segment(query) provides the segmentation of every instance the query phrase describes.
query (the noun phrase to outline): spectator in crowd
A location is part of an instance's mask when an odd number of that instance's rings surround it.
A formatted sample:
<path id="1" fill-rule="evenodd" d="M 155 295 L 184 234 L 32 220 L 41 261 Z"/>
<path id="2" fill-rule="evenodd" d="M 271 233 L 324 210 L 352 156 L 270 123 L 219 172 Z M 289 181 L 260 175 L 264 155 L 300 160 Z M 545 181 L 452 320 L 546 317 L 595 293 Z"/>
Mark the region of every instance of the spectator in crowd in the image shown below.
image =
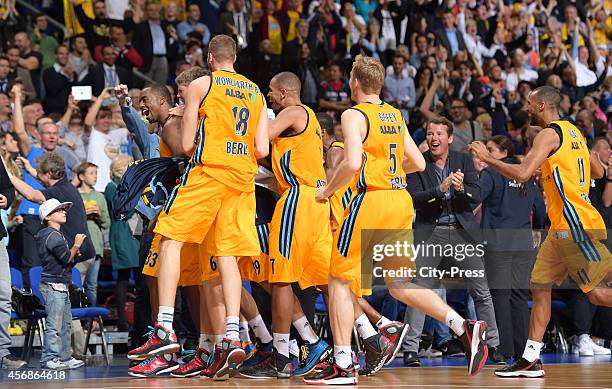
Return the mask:
<path id="1" fill-rule="evenodd" d="M 127 39 L 123 25 L 111 25 L 109 31 L 110 44 L 113 49 L 116 58 L 114 63 L 118 66 L 128 70 L 131 72 L 132 68 L 138 68 L 143 65 L 143 61 L 140 55 Z M 95 50 L 94 56 L 97 62 L 103 62 L 104 60 L 103 50 L 105 46 L 103 45 L 98 45 Z"/>
<path id="2" fill-rule="evenodd" d="M 602 216 L 607 228 L 612 227 L 612 215 L 610 211 L 610 205 L 612 205 L 612 170 L 610 164 L 612 155 L 609 140 L 605 137 L 597 137 L 593 142 L 591 148 L 591 159 L 605 168 L 605 173 L 603 177 L 599 178 L 592 178 L 590 187 L 589 196 L 592 204 Z"/>
<path id="3" fill-rule="evenodd" d="M 287 41 L 283 46 L 283 50 L 281 56 L 281 67 L 283 71 L 290 71 L 297 75 L 300 61 L 298 53 L 300 51 L 303 44 L 308 42 L 309 30 L 309 22 L 305 19 L 299 19 L 295 24 L 295 35 L 294 39 Z"/>
<path id="4" fill-rule="evenodd" d="M 259 45 L 259 54 L 256 60 L 256 70 L 253 76 L 254 81 L 259 85 L 262 85 L 262 93 L 267 94 L 270 86 L 266 87 L 269 83 L 273 76 L 280 72 L 280 58 L 273 53 L 274 48 L 272 42 L 268 39 L 263 39 Z"/>
<path id="5" fill-rule="evenodd" d="M 133 238 L 133 234 L 126 220 L 117 218 L 112 212 L 112 200 L 116 192 L 121 179 L 128 166 L 134 160 L 126 155 L 119 155 L 112 160 L 110 168 L 112 177 L 105 190 L 104 195 L 108 204 L 108 208 L 111 212 L 111 223 L 109 235 L 109 240 L 111 248 L 112 269 L 118 272 L 118 278 L 115 290 L 115 300 L 117 304 L 118 320 L 118 330 L 123 332 L 129 330 L 125 314 L 125 305 L 127 294 L 129 278 L 132 271 L 136 272 L 139 265 L 139 241 Z M 135 211 L 133 211 L 128 215 L 128 219 L 132 217 Z"/>
<path id="6" fill-rule="evenodd" d="M 124 128 L 112 128 L 112 112 L 110 108 L 101 106 L 104 100 L 111 98 L 114 89 L 107 88 L 103 90 L 87 113 L 84 122 L 86 132 L 90 131 L 89 140 L 87 151 L 87 161 L 98 166 L 98 177 L 97 182 L 94 188 L 101 193 L 104 190 L 111 179 L 110 169 L 111 161 L 117 156 L 121 154 L 128 154 L 128 130 Z"/>
<path id="7" fill-rule="evenodd" d="M 211 37 L 210 31 L 206 25 L 200 22 L 200 9 L 198 5 L 192 2 L 188 7 L 188 11 L 187 20 L 184 21 L 178 24 L 177 31 L 180 42 L 184 45 L 187 38 L 187 34 L 193 31 L 199 32 L 202 36 L 202 47 L 206 47 Z"/>
<path id="8" fill-rule="evenodd" d="M 319 108 L 331 115 L 334 119 L 339 121 L 340 115 L 344 110 L 350 108 L 351 104 L 350 95 L 350 89 L 347 81 L 343 76 L 342 66 L 338 63 L 332 63 L 326 68 L 327 76 L 327 80 L 321 82 L 319 87 L 318 98 Z"/>
<path id="9" fill-rule="evenodd" d="M 429 43 L 426 35 L 422 34 L 415 36 L 414 43 L 412 46 L 412 51 L 408 63 L 416 69 L 420 69 L 422 64 L 426 58 L 429 54 Z"/>
<path id="10" fill-rule="evenodd" d="M 314 109 L 318 107 L 318 101 L 317 97 L 319 92 L 319 74 L 316 62 L 312 57 L 311 49 L 307 42 L 303 42 L 297 54 L 299 60 L 298 64 L 298 68 L 296 73 L 300 79 L 301 83 L 301 101 L 305 104 Z"/>
<path id="11" fill-rule="evenodd" d="M 506 358 L 519 356 L 527 340 L 529 324 L 529 312 L 528 305 L 530 273 L 535 259 L 535 251 L 540 239 L 540 232 L 546 220 L 546 207 L 541 194 L 534 181 L 520 183 L 509 179 L 489 168 L 485 168 L 480 174 L 479 183 L 481 189 L 482 215 L 481 225 L 487 244 L 485 266 L 495 310 L 500 339 L 499 351 Z M 508 163 L 518 163 L 511 140 L 504 135 L 496 135 L 488 140 L 486 144 L 491 155 Z"/>
<path id="12" fill-rule="evenodd" d="M 0 92 L 8 94 L 9 90 L 9 81 L 10 63 L 8 57 L 1 55 L 0 58 Z"/>
<path id="13" fill-rule="evenodd" d="M 136 25 L 134 29 L 133 45 L 137 52 L 142 56 L 143 62 L 142 70 L 145 74 L 156 82 L 162 84 L 166 84 L 169 75 L 168 58 L 170 57 L 174 58 L 178 49 L 178 36 L 176 30 L 166 22 L 161 20 L 160 3 L 154 0 L 148 0 L 146 6 L 147 20 Z"/>
<path id="14" fill-rule="evenodd" d="M 473 70 L 471 64 L 468 62 L 463 62 L 458 65 L 459 77 L 454 83 L 454 97 L 464 100 L 468 103 L 468 107 L 472 112 L 476 111 L 476 107 L 480 104 L 480 100 L 483 88 L 481 82 L 473 76 Z"/>
<path id="15" fill-rule="evenodd" d="M 526 59 L 525 54 L 522 49 L 518 48 L 511 54 L 512 62 L 512 68 L 506 79 L 506 87 L 509 92 L 516 92 L 519 82 L 522 81 L 535 82 L 538 78 L 538 73 L 525 67 Z"/>
<path id="16" fill-rule="evenodd" d="M 344 30 L 343 34 L 345 37 L 347 47 L 347 51 L 350 52 L 352 46 L 358 44 L 361 37 L 361 32 L 366 30 L 366 23 L 361 15 L 355 13 L 355 7 L 352 3 L 346 2 L 343 6 L 343 10 L 341 19 L 342 21 L 342 26 Z"/>
<path id="17" fill-rule="evenodd" d="M 72 276 L 72 269 L 79 255 L 81 247 L 86 239 L 86 234 L 78 233 L 71 239 L 73 245 L 69 245 L 68 240 L 61 229 L 67 222 L 67 212 L 73 204 L 69 202 L 60 203 L 57 199 L 51 198 L 43 203 L 39 209 L 40 219 L 45 225 L 36 236 L 39 253 L 42 259 L 42 272 L 40 284 L 40 291 L 45 303 L 45 311 L 46 315 L 43 351 L 41 358 L 41 364 L 43 368 L 54 370 L 75 369 L 84 365 L 84 361 L 75 359 L 71 354 L 70 339 L 72 316 L 69 289 Z"/>
<path id="18" fill-rule="evenodd" d="M 130 0 L 105 0 L 105 4 L 108 11 L 107 15 L 109 19 L 120 20 L 124 20 L 124 16 L 126 11 L 130 8 Z"/>
<path id="19" fill-rule="evenodd" d="M 107 16 L 106 7 L 104 0 L 96 0 L 93 2 L 94 14 L 94 18 L 90 19 L 84 12 L 82 3 L 77 4 L 78 0 L 71 0 L 78 21 L 85 31 L 85 38 L 90 52 L 94 52 L 94 49 L 99 45 L 109 45 L 109 38 L 108 40 L 110 21 Z"/>
<path id="20" fill-rule="evenodd" d="M 90 66 L 94 63 L 90 52 L 87 46 L 86 39 L 82 36 L 74 36 L 70 38 L 70 52 L 68 62 L 73 66 L 76 76 L 76 82 L 82 82 L 88 74 Z"/>
<path id="21" fill-rule="evenodd" d="M 582 109 L 577 113 L 576 118 L 576 125 L 581 131 L 587 140 L 593 141 L 596 137 L 604 136 L 603 128 L 596 129 L 595 125 L 595 121 L 594 117 L 592 113 L 586 109 Z"/>
<path id="22" fill-rule="evenodd" d="M 409 121 L 409 110 L 415 106 L 416 98 L 415 86 L 413 80 L 404 71 L 406 60 L 404 56 L 397 54 L 393 60 L 393 74 L 386 76 L 384 84 L 384 100 L 401 111 L 405 121 Z"/>
<path id="23" fill-rule="evenodd" d="M 19 32 L 15 34 L 15 45 L 19 48 L 20 58 L 18 64 L 29 71 L 32 82 L 38 96 L 41 96 L 40 84 L 42 67 L 43 61 L 43 57 L 41 53 L 33 50 L 30 45 L 30 41 L 26 32 Z"/>
<path id="24" fill-rule="evenodd" d="M 12 343 L 8 330 L 11 318 L 11 279 L 9 265 L 9 257 L 4 243 L 0 243 L 0 368 L 5 369 L 18 369 L 26 365 L 26 362 L 18 359 L 11 354 L 9 349 Z M 0 207 L 4 210 L 10 207 L 15 198 L 15 191 L 7 173 L 4 162 L 0 168 Z M 0 237 L 4 238 L 7 234 L 4 223 L 0 220 Z M 14 152 L 15 150 L 10 151 L 10 147 L 16 146 L 14 142 L 10 145 L 6 146 L 6 137 L 5 142 L 6 152 Z M 7 138 L 12 136 L 6 133 Z"/>
<path id="25" fill-rule="evenodd" d="M 9 131 L 10 127 L 10 116 L 12 112 L 11 107 L 9 95 L 3 92 L 0 92 L 0 132 L 5 133 Z"/>
<path id="26" fill-rule="evenodd" d="M 387 43 L 381 36 L 381 30 L 380 23 L 377 19 L 371 18 L 367 25 L 367 33 L 364 35 L 362 32 L 361 37 L 360 44 L 366 51 L 366 53 L 377 59 L 382 60 L 387 47 Z"/>
<path id="27" fill-rule="evenodd" d="M 9 45 L 6 50 L 6 54 L 9 61 L 10 71 L 8 76 L 9 82 L 18 80 L 24 86 L 25 90 L 24 98 L 35 99 L 38 95 L 34 86 L 29 70 L 18 65 L 21 60 L 20 55 L 20 50 L 17 46 Z"/>
<path id="28" fill-rule="evenodd" d="M 68 62 L 69 54 L 68 48 L 62 45 L 55 48 L 55 62 L 52 67 L 45 69 L 43 73 L 43 81 L 45 88 L 45 92 L 44 109 L 47 114 L 54 113 L 64 113 L 68 97 L 71 93 L 72 86 L 76 84 L 76 75 L 74 67 Z"/>
<path id="29" fill-rule="evenodd" d="M 112 46 L 107 45 L 102 49 L 103 63 L 95 65 L 89 69 L 89 75 L 90 83 L 92 86 L 92 93 L 97 96 L 106 88 L 113 88 L 120 84 L 124 84 L 131 85 L 131 71 L 116 64 L 117 57 Z"/>
<path id="30" fill-rule="evenodd" d="M 245 5 L 245 0 L 229 0 L 227 10 L 219 15 L 218 29 L 217 32 L 223 34 L 235 37 L 239 51 L 244 51 L 249 45 L 248 39 L 249 31 L 249 15 Z"/>
<path id="31" fill-rule="evenodd" d="M 76 100 L 74 100 L 74 96 L 69 95 L 66 110 L 59 122 L 61 136 L 60 141 L 69 144 L 70 149 L 72 150 L 80 162 L 86 161 L 85 135 L 83 129 L 81 113 Z"/>
<path id="32" fill-rule="evenodd" d="M 43 57 L 42 64 L 42 70 L 46 69 L 54 65 L 53 60 L 56 48 L 58 47 L 58 42 L 55 37 L 47 34 L 48 22 L 46 14 L 38 14 L 33 17 L 33 21 L 34 27 L 29 36 L 31 46 L 34 51 L 41 53 Z"/>
<path id="33" fill-rule="evenodd" d="M 97 305 L 97 282 L 100 263 L 104 253 L 104 241 L 103 230 L 110 228 L 110 219 L 106 201 L 103 194 L 95 190 L 94 187 L 97 181 L 97 166 L 88 162 L 84 162 L 77 167 L 75 173 L 78 183 L 78 189 L 85 207 L 89 236 L 94 246 L 96 257 L 85 276 L 84 288 L 88 298 L 94 307 Z"/>
<path id="34" fill-rule="evenodd" d="M 426 134 L 429 151 L 424 153 L 426 164 L 425 171 L 407 175 L 407 187 L 413 199 L 416 215 L 414 234 L 414 241 L 430 244 L 477 244 L 482 242 L 482 237 L 474 216 L 473 211 L 480 202 L 480 190 L 472 159 L 468 154 L 452 150 L 448 147 L 454 140 L 453 125 L 448 119 L 439 117 L 430 120 L 426 126 Z M 487 322 L 487 344 L 494 349 L 490 354 L 490 359 L 497 363 L 503 361 L 503 357 L 496 350 L 499 340 L 493 304 L 486 277 L 467 277 L 459 286 L 467 287 L 474 302 L 479 319 Z M 405 322 L 410 324 L 411 330 L 404 341 L 408 351 L 416 352 L 425 317 L 423 314 L 413 309 L 408 309 Z M 473 255 L 466 255 L 462 261 L 453 260 L 452 265 L 465 269 L 484 270 L 482 255 L 475 251 Z M 444 258 L 433 253 L 433 255 L 421 255 L 415 259 L 417 267 L 438 268 Z M 435 289 L 436 280 L 416 275 L 415 283 Z"/>
<path id="35" fill-rule="evenodd" d="M 387 51 L 384 58 L 381 59 L 384 65 L 389 64 L 391 60 L 390 56 L 403 41 L 403 37 L 401 35 L 401 29 L 400 25 L 406 14 L 407 8 L 399 1 L 384 0 L 380 1 L 372 16 L 378 21 L 381 27 L 381 39 L 385 42 Z"/>
<path id="36" fill-rule="evenodd" d="M 447 51 L 452 58 L 460 51 L 465 51 L 466 47 L 463 35 L 455 26 L 455 19 L 451 9 L 446 9 L 442 16 L 442 28 L 435 31 L 436 43 L 443 46 Z"/>

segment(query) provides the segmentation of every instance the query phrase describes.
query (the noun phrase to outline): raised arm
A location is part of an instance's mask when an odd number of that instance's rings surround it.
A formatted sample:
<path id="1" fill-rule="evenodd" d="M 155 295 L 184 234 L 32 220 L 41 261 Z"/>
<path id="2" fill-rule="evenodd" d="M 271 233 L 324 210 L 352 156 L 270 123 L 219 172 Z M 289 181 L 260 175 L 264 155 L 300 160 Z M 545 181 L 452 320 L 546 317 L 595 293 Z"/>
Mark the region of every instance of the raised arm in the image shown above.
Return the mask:
<path id="1" fill-rule="evenodd" d="M 201 102 L 211 87 L 211 76 L 205 76 L 200 78 L 199 78 L 189 84 L 185 99 L 186 103 L 182 124 L 181 133 L 181 144 L 183 151 L 186 155 L 191 155 L 194 148 L 194 144 L 198 125 L 198 112 Z"/>
<path id="2" fill-rule="evenodd" d="M 474 142 L 469 145 L 469 150 L 490 167 L 501 174 L 509 178 L 514 179 L 520 182 L 526 182 L 534 175 L 536 171 L 544 162 L 550 153 L 560 145 L 560 139 L 554 129 L 546 127 L 535 137 L 532 148 L 520 164 L 508 164 L 492 157 L 487 150 L 485 145 L 481 142 Z"/>
<path id="3" fill-rule="evenodd" d="M 428 90 L 425 96 L 419 109 L 423 115 L 427 120 L 430 120 L 436 116 L 435 113 L 430 110 L 431 104 L 432 106 L 434 96 L 441 83 L 442 79 L 442 76 L 439 71 L 435 76 L 433 82 L 431 86 Z"/>
<path id="4" fill-rule="evenodd" d="M 23 91 L 21 85 L 17 84 L 13 86 L 12 91 L 14 98 L 13 123 L 13 128 L 17 137 L 19 149 L 22 155 L 27 156 L 32 148 L 32 143 L 31 139 L 27 133 L 25 129 L 24 117 L 23 116 L 21 98 Z"/>
<path id="5" fill-rule="evenodd" d="M 105 88 L 97 98 L 94 103 L 90 108 L 84 120 L 84 124 L 86 132 L 90 132 L 96 120 L 97 115 L 101 107 L 104 100 L 111 97 L 111 92 L 112 88 Z"/>
<path id="6" fill-rule="evenodd" d="M 59 122 L 62 129 L 68 129 L 71 117 L 74 110 L 77 106 L 77 104 L 72 94 L 70 94 L 68 98 L 68 103 L 67 108 L 64 114 L 61 118 Z"/>

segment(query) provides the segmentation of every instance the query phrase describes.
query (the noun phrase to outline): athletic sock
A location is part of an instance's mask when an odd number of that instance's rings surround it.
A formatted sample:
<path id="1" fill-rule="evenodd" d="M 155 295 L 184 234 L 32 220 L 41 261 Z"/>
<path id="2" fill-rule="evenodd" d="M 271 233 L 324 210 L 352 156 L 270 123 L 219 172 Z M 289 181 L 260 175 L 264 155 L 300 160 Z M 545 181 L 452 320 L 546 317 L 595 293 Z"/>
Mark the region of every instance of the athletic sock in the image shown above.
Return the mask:
<path id="1" fill-rule="evenodd" d="M 362 339 L 367 339 L 377 334 L 377 332 L 374 328 L 365 314 L 364 313 L 356 319 L 355 324 L 358 332 Z M 348 358 L 350 359 L 350 353 Z"/>
<path id="2" fill-rule="evenodd" d="M 256 337 L 260 340 L 262 344 L 266 344 L 272 341 L 273 339 L 266 326 L 261 315 L 257 315 L 256 317 L 252 319 L 248 322 Z"/>
<path id="3" fill-rule="evenodd" d="M 351 366 L 352 362 L 352 352 L 350 346 L 334 346 L 334 355 L 335 363 L 339 366 L 345 369 Z"/>
<path id="4" fill-rule="evenodd" d="M 381 316 L 381 318 L 376 324 L 377 328 L 381 329 L 380 328 L 392 323 L 389 319 L 384 316 Z"/>
<path id="5" fill-rule="evenodd" d="M 533 362 L 539 358 L 541 348 L 541 344 L 542 343 L 531 340 L 528 339 L 524 350 L 523 357 L 525 359 L 529 362 Z"/>
<path id="6" fill-rule="evenodd" d="M 273 336 L 273 346 L 276 351 L 280 354 L 287 358 L 289 358 L 289 333 L 284 334 L 278 333 L 274 333 Z"/>
<path id="7" fill-rule="evenodd" d="M 465 331 L 464 328 L 464 324 L 465 320 L 455 311 L 451 309 L 447 314 L 445 318 L 445 324 L 458 336 L 463 335 Z"/>
<path id="8" fill-rule="evenodd" d="M 213 335 L 213 337 L 214 345 L 217 346 L 221 347 L 223 339 L 226 337 L 224 334 L 219 334 L 217 335 Z"/>
<path id="9" fill-rule="evenodd" d="M 174 307 L 160 306 L 159 307 L 157 319 L 158 324 L 168 331 L 173 332 L 173 325 L 172 327 L 174 316 Z"/>
<path id="10" fill-rule="evenodd" d="M 226 336 L 228 339 L 235 340 L 240 340 L 239 333 L 239 317 L 235 316 L 227 316 L 226 319 Z"/>
<path id="11" fill-rule="evenodd" d="M 315 343 L 319 340 L 319 338 L 314 331 L 306 317 L 307 316 L 303 316 L 293 322 L 293 326 L 295 327 L 299 334 L 302 339 L 306 342 L 310 344 Z"/>
<path id="12" fill-rule="evenodd" d="M 212 338 L 212 336 L 207 334 L 200 334 L 199 343 L 199 348 L 209 353 L 214 349 L 214 344 Z"/>
<path id="13" fill-rule="evenodd" d="M 246 343 L 247 343 L 251 342 L 250 338 L 248 322 L 247 321 L 243 321 L 239 323 L 239 330 L 240 340 Z"/>

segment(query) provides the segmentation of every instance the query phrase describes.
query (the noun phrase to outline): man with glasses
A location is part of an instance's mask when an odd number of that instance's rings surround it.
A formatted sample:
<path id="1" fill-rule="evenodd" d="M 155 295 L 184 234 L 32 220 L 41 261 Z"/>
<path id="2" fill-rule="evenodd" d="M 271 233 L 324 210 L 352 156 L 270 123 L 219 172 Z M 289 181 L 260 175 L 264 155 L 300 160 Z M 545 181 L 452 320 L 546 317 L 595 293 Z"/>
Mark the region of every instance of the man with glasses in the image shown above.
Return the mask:
<path id="1" fill-rule="evenodd" d="M 477 140 L 483 139 L 483 134 L 480 125 L 476 122 L 471 120 L 471 113 L 468 108 L 467 103 L 462 98 L 454 98 L 451 102 L 450 115 L 453 126 L 453 141 L 449 145 L 451 150 L 456 151 L 463 151 L 470 142 Z"/>

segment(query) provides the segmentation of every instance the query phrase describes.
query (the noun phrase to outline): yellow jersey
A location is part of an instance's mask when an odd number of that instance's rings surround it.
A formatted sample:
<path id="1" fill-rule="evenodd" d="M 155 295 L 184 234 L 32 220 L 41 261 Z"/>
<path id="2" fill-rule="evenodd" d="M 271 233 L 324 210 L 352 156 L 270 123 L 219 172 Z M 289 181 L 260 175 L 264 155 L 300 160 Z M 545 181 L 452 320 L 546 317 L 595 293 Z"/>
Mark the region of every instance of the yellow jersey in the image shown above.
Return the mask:
<path id="1" fill-rule="evenodd" d="M 196 146 L 191 160 L 191 164 L 201 164 L 204 172 L 226 185 L 244 192 L 254 192 L 254 178 L 258 171 L 256 158 L 254 154 L 254 137 L 264 105 L 264 98 L 258 86 L 242 75 L 228 71 L 216 71 L 211 74 L 211 83 L 210 88 L 199 109 L 199 122 L 196 137 Z"/>
<path id="2" fill-rule="evenodd" d="M 279 191 L 281 194 L 290 188 L 302 185 L 315 188 L 324 186 L 326 182 L 326 176 L 323 159 L 323 149 L 322 132 L 314 112 L 307 106 L 301 105 L 308 115 L 306 126 L 301 132 L 285 136 L 281 135 L 272 141 L 272 157 L 273 171 L 278 182 Z"/>
<path id="3" fill-rule="evenodd" d="M 169 146 L 160 138 L 160 142 L 159 149 L 160 157 L 171 157 L 174 155 L 173 154 Z"/>
<path id="4" fill-rule="evenodd" d="M 387 103 L 376 104 L 365 102 L 351 108 L 360 112 L 365 116 L 367 123 L 367 132 L 363 144 L 362 167 L 353 180 L 353 185 L 358 191 L 375 190 L 404 190 L 406 186 L 405 179 L 406 175 L 402 166 L 404 158 L 404 139 L 406 128 L 401 112 Z"/>
<path id="5" fill-rule="evenodd" d="M 606 229 L 603 219 L 597 210 L 592 206 L 588 196 L 590 185 L 590 157 L 586 140 L 578 129 L 568 121 L 558 120 L 547 125 L 556 131 L 560 138 L 560 146 L 548 156 L 542 167 L 542 180 L 544 191 L 548 200 L 548 215 L 551 222 L 551 231 L 565 230 L 570 231 L 574 240 L 579 243 L 589 240 L 584 230 L 591 230 L 592 237 L 598 240 L 605 239 Z"/>

